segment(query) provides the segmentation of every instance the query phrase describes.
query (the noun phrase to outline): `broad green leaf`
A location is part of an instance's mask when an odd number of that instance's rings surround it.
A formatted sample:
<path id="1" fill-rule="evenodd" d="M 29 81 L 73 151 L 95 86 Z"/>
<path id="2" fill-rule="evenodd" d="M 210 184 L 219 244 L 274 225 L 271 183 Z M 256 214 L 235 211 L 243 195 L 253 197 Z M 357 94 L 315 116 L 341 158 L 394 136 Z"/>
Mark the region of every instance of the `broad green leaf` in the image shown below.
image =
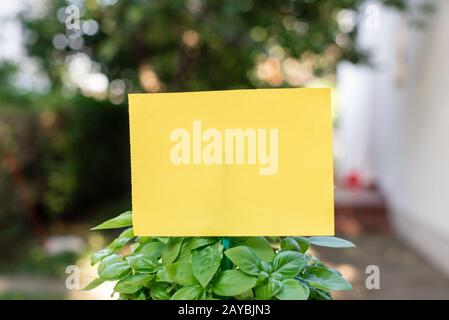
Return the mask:
<path id="1" fill-rule="evenodd" d="M 91 265 L 95 265 L 96 263 L 100 262 L 105 258 L 113 253 L 113 251 L 112 250 L 108 248 L 104 248 L 92 254 L 90 260 L 91 258 Z"/>
<path id="2" fill-rule="evenodd" d="M 295 239 L 291 237 L 287 237 L 283 239 L 282 238 L 280 245 L 281 245 L 281 249 L 287 251 L 296 251 L 301 252 L 301 248 Z"/>
<path id="3" fill-rule="evenodd" d="M 95 227 L 90 230 L 93 230 L 112 229 L 126 227 L 132 226 L 132 215 L 131 211 L 126 211 L 128 212 L 123 213 L 116 217 L 106 221 Z"/>
<path id="4" fill-rule="evenodd" d="M 253 250 L 248 247 L 244 246 L 238 246 L 229 249 L 225 251 L 225 255 L 241 270 L 247 274 L 256 276 L 260 274 L 261 268 L 261 260 L 253 251 Z"/>
<path id="5" fill-rule="evenodd" d="M 240 294 L 233 296 L 238 300 L 253 300 L 254 298 L 254 294 L 252 289 L 250 289 Z"/>
<path id="6" fill-rule="evenodd" d="M 280 300 L 307 300 L 309 296 L 310 291 L 308 287 L 302 283 L 301 283 L 294 279 L 286 279 L 282 281 L 283 285 L 283 288 L 276 294 L 276 298 Z"/>
<path id="7" fill-rule="evenodd" d="M 276 271 L 274 272 L 273 272 L 269 275 L 273 278 L 278 280 L 282 280 L 287 277 L 282 274 Z"/>
<path id="8" fill-rule="evenodd" d="M 273 260 L 273 267 L 276 272 L 281 274 L 282 276 L 290 278 L 295 276 L 302 270 L 306 263 L 306 257 L 302 254 L 298 252 L 294 251 L 282 251 L 277 254 Z"/>
<path id="9" fill-rule="evenodd" d="M 309 287 L 310 291 L 309 300 L 332 300 L 332 297 L 328 291 L 326 291 L 312 287 Z"/>
<path id="10" fill-rule="evenodd" d="M 176 257 L 175 262 L 191 262 L 192 257 L 192 253 L 190 247 L 190 239 L 185 239 L 182 244 L 181 247 L 180 251 L 177 258 Z"/>
<path id="11" fill-rule="evenodd" d="M 165 244 L 167 244 L 168 240 L 169 242 L 170 237 L 154 237 L 154 239 L 158 240 Z"/>
<path id="12" fill-rule="evenodd" d="M 270 299 L 278 293 L 280 292 L 284 284 L 280 281 L 271 277 L 265 282 L 265 283 L 258 286 L 254 289 L 256 296 L 258 300 L 268 300 Z"/>
<path id="13" fill-rule="evenodd" d="M 336 237 L 331 237 L 321 236 L 319 237 L 310 237 L 309 239 L 311 243 L 311 244 L 319 246 L 329 247 L 334 248 L 344 248 L 355 247 L 355 245 L 351 242 L 347 240 Z"/>
<path id="14" fill-rule="evenodd" d="M 98 268 L 98 276 L 103 279 L 108 280 L 116 280 L 128 276 L 131 272 L 131 268 L 128 262 L 124 260 L 119 255 L 113 254 L 103 259 L 100 264 Z"/>
<path id="15" fill-rule="evenodd" d="M 154 275 L 135 275 L 123 280 L 122 280 L 118 282 L 117 283 L 114 288 L 114 291 L 121 293 L 127 294 L 131 294 L 135 293 L 141 289 L 149 282 L 154 278 Z"/>
<path id="16" fill-rule="evenodd" d="M 265 237 L 240 237 L 236 238 L 232 238 L 232 246 L 246 246 L 252 249 L 262 260 L 270 262 L 273 260 L 275 254 L 273 249 L 268 241 Z"/>
<path id="17" fill-rule="evenodd" d="M 188 262 L 178 262 L 176 263 L 170 264 L 166 266 L 166 269 L 168 274 L 173 281 L 183 286 L 188 286 L 193 285 L 198 283 L 198 282 L 193 273 L 192 266 L 192 264 Z"/>
<path id="18" fill-rule="evenodd" d="M 336 271 L 322 267 L 313 266 L 307 269 L 304 275 L 303 274 L 303 279 L 310 285 L 319 289 L 326 290 L 352 290 L 352 285 L 338 273 Z"/>
<path id="19" fill-rule="evenodd" d="M 141 244 L 142 244 L 142 245 L 155 240 L 154 239 L 154 238 L 146 236 L 140 236 L 136 238 L 136 241 Z"/>
<path id="20" fill-rule="evenodd" d="M 170 277 L 165 267 L 162 266 L 158 268 L 156 272 L 156 277 L 155 281 L 158 282 L 165 282 L 170 283 L 174 282 Z"/>
<path id="21" fill-rule="evenodd" d="M 133 300 L 147 300 L 144 292 L 142 290 L 141 292 L 134 294 L 137 295 Z"/>
<path id="22" fill-rule="evenodd" d="M 239 270 L 227 270 L 219 273 L 217 277 L 213 282 L 214 286 L 213 290 L 217 295 L 224 296 L 233 296 L 238 295 L 254 287 L 258 278 L 246 274 Z"/>
<path id="23" fill-rule="evenodd" d="M 170 300 L 170 297 L 168 293 L 167 292 L 167 287 L 166 285 L 158 284 L 154 284 L 150 286 L 150 295 L 153 300 Z"/>
<path id="24" fill-rule="evenodd" d="M 193 273 L 202 286 L 206 287 L 217 271 L 220 265 L 221 261 L 223 257 L 223 247 L 218 241 L 215 245 L 211 245 L 194 250 L 192 256 L 192 265 Z"/>
<path id="25" fill-rule="evenodd" d="M 262 270 L 268 273 L 271 273 L 273 271 L 273 267 L 271 263 L 264 261 L 262 261 L 261 264 Z"/>
<path id="26" fill-rule="evenodd" d="M 128 228 L 119 234 L 118 238 L 133 238 L 134 236 L 134 232 L 132 227 Z"/>
<path id="27" fill-rule="evenodd" d="M 306 253 L 309 248 L 310 244 L 310 240 L 304 237 L 295 236 L 297 237 L 292 237 L 298 244 L 299 245 L 301 250 L 299 251 L 302 253 Z"/>
<path id="28" fill-rule="evenodd" d="M 263 271 L 261 271 L 258 276 L 257 279 L 257 283 L 258 285 L 263 283 L 268 280 L 269 274 L 267 272 Z"/>
<path id="29" fill-rule="evenodd" d="M 134 236 L 133 232 L 133 228 L 129 228 L 124 231 L 113 241 L 107 246 L 107 248 L 112 250 L 112 251 L 116 252 L 122 249 Z"/>
<path id="30" fill-rule="evenodd" d="M 190 286 L 184 287 L 175 292 L 175 293 L 171 298 L 171 300 L 197 300 L 201 299 L 204 293 L 204 292 L 203 288 L 199 285 L 194 285 Z"/>
<path id="31" fill-rule="evenodd" d="M 136 292 L 131 294 L 120 293 L 119 300 L 146 300 L 146 296 L 142 289 Z"/>
<path id="32" fill-rule="evenodd" d="M 157 261 L 153 258 L 140 253 L 141 254 L 137 254 L 129 256 L 126 259 L 133 270 L 137 273 L 145 274 L 154 273 L 156 270 L 157 265 Z"/>
<path id="33" fill-rule="evenodd" d="M 217 239 L 216 238 L 206 237 L 193 237 L 190 243 L 190 249 L 193 250 L 213 243 L 217 241 Z"/>
<path id="34" fill-rule="evenodd" d="M 168 241 L 163 249 L 162 254 L 162 260 L 164 265 L 166 265 L 172 263 L 178 257 L 184 238 L 182 237 L 171 237 Z"/>
<path id="35" fill-rule="evenodd" d="M 114 240 L 106 247 L 114 252 L 117 252 L 123 248 L 131 239 L 132 238 L 118 238 Z"/>
<path id="36" fill-rule="evenodd" d="M 155 240 L 144 244 L 139 250 L 138 248 L 138 253 L 140 253 L 155 259 L 159 259 L 161 257 L 163 248 L 164 248 L 165 244 L 159 241 Z"/>
<path id="37" fill-rule="evenodd" d="M 97 287 L 102 284 L 102 283 L 106 281 L 106 280 L 99 278 L 97 278 L 95 279 L 85 286 L 82 290 L 89 291 L 87 290 L 91 290 Z"/>

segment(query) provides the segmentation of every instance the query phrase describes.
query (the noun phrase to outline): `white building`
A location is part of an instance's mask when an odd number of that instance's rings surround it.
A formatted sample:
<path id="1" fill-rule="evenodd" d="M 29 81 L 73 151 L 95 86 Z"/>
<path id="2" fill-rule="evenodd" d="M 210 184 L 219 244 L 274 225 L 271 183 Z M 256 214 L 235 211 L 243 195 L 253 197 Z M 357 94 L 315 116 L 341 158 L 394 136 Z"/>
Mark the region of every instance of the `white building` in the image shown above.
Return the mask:
<path id="1" fill-rule="evenodd" d="M 423 19 L 426 23 L 424 31 L 412 26 L 410 22 L 416 18 L 417 13 L 402 13 L 377 5 L 378 12 L 369 11 L 379 23 L 367 24 L 366 18 L 361 22 L 359 45 L 372 51 L 375 67 L 354 66 L 347 63 L 340 65 L 338 73 L 339 87 L 343 111 L 341 132 L 345 153 L 343 168 L 347 170 L 357 169 L 376 180 L 388 203 L 391 213 L 391 221 L 398 235 L 449 275 L 449 1 L 441 0 L 436 2 L 436 11 Z M 413 1 L 416 9 L 420 1 Z"/>

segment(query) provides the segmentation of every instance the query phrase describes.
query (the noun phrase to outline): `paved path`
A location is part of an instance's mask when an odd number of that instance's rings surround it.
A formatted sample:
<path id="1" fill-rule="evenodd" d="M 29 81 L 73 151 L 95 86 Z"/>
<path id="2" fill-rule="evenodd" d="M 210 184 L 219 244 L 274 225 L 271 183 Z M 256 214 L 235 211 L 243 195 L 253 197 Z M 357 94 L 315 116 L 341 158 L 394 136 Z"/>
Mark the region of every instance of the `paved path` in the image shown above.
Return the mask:
<path id="1" fill-rule="evenodd" d="M 341 271 L 353 283 L 354 291 L 335 293 L 334 297 L 338 299 L 449 299 L 449 278 L 436 268 L 393 236 L 378 236 L 367 236 L 351 239 L 357 246 L 357 248 L 343 249 L 336 249 L 320 248 L 315 250 L 315 254 L 322 260 L 331 264 Z M 365 286 L 366 275 L 365 268 L 369 265 L 378 265 L 380 272 L 380 290 L 367 290 Z"/>

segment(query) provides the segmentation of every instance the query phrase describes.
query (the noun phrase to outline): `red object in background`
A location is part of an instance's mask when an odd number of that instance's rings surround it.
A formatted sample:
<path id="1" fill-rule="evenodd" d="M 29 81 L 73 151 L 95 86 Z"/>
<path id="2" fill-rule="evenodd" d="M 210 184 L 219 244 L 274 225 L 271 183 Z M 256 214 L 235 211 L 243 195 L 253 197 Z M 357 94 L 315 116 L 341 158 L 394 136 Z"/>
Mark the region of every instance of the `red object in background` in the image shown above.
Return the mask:
<path id="1" fill-rule="evenodd" d="M 337 234 L 351 237 L 369 234 L 390 234 L 390 228 L 386 204 L 380 192 L 376 187 L 375 184 L 364 176 L 358 171 L 354 169 L 347 175 L 343 176 L 340 182 L 342 184 L 335 189 L 335 225 Z"/>
<path id="2" fill-rule="evenodd" d="M 344 185 L 345 187 L 353 190 L 362 188 L 362 181 L 361 176 L 359 172 L 355 170 L 353 170 L 349 175 L 345 177 L 344 181 Z"/>

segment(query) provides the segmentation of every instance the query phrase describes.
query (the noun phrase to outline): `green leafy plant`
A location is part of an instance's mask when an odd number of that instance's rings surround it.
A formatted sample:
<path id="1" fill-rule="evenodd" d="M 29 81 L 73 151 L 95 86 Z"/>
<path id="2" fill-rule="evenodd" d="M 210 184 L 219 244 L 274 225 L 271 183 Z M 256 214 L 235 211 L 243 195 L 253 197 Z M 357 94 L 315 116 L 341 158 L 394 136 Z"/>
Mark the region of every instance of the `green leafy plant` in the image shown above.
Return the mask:
<path id="1" fill-rule="evenodd" d="M 355 247 L 352 243 L 346 240 L 334 237 L 233 237 L 229 238 L 211 237 L 136 237 L 133 233 L 131 212 L 126 212 L 99 225 L 91 230 L 127 228 L 105 248 L 94 253 L 91 257 L 92 265 L 98 264 L 98 277 L 84 288 L 89 291 L 106 281 L 117 281 L 113 291 L 119 293 L 120 299 L 187 300 L 216 299 L 261 300 L 278 299 L 283 300 L 332 299 L 330 292 L 336 290 L 351 290 L 352 286 L 337 270 L 327 267 L 307 251 L 311 245 L 339 248 Z"/>

